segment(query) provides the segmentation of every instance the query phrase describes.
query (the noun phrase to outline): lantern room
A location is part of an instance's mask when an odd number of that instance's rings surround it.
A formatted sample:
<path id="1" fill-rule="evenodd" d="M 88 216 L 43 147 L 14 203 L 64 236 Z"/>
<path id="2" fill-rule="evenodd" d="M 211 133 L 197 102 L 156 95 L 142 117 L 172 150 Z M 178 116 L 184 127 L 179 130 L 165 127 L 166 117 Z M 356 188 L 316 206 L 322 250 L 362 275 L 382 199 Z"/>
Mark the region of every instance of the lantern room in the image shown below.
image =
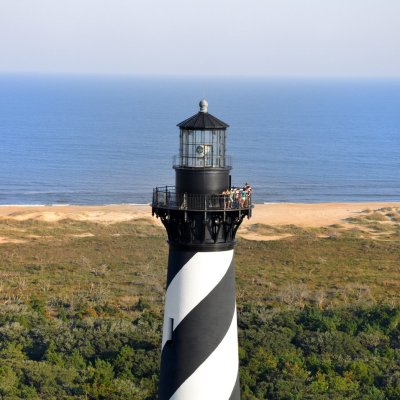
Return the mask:
<path id="1" fill-rule="evenodd" d="M 201 110 L 195 115 L 189 118 L 177 125 L 180 129 L 180 145 L 179 154 L 175 160 L 174 165 L 180 167 L 192 167 L 196 168 L 213 167 L 227 167 L 229 163 L 226 156 L 226 129 L 230 126 L 207 112 L 208 106 L 207 100 L 202 99 L 199 104 Z"/>

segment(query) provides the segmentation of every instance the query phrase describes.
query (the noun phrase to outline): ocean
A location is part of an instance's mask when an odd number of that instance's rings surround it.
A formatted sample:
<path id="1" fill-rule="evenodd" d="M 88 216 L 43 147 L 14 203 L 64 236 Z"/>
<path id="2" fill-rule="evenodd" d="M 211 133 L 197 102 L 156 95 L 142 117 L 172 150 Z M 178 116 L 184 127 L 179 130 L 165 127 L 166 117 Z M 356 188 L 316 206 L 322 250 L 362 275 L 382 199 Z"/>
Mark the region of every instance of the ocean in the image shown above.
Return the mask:
<path id="1" fill-rule="evenodd" d="M 203 96 L 209 102 L 209 112 L 229 124 L 227 152 L 232 158 L 232 183 L 238 187 L 248 181 L 254 188 L 253 202 L 310 202 L 400 201 L 400 80 L 358 80 L 194 78 L 18 75 L 0 75 L 0 204 L 91 204 L 146 203 L 151 201 L 153 186 L 174 185 L 173 155 L 179 152 L 179 131 L 176 124 L 198 112 L 198 103 Z"/>

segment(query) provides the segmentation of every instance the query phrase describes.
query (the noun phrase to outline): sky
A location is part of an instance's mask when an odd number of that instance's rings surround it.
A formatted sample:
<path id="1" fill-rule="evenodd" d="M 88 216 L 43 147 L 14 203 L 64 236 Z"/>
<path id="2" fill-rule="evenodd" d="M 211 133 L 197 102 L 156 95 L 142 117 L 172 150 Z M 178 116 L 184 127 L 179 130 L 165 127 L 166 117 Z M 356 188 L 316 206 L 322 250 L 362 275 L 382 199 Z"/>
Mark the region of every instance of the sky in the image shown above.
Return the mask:
<path id="1" fill-rule="evenodd" d="M 23 73 L 120 74 L 198 76 L 297 77 L 400 77 L 400 0 L 198 0 L 0 0 L 0 72 Z"/>

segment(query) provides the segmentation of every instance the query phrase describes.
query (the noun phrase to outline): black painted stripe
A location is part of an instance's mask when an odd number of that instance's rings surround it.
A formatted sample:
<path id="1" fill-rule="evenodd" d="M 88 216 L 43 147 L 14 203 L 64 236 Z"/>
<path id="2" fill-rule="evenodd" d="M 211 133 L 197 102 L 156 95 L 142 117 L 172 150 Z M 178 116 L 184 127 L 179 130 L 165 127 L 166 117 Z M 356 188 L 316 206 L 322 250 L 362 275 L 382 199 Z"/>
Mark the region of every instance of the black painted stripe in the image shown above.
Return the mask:
<path id="1" fill-rule="evenodd" d="M 232 393 L 229 399 L 230 400 L 240 400 L 240 386 L 239 377 L 239 373 L 238 373 L 234 388 L 233 387 Z"/>
<path id="2" fill-rule="evenodd" d="M 168 265 L 167 284 L 167 288 L 176 275 L 189 261 L 196 253 L 195 251 L 184 251 L 170 248 L 169 253 Z"/>
<path id="3" fill-rule="evenodd" d="M 160 400 L 166 400 L 170 398 L 186 379 L 190 377 L 195 371 L 209 356 L 216 348 L 224 338 L 232 322 L 235 310 L 235 288 L 233 259 L 225 275 L 213 290 L 187 315 L 173 332 L 172 341 L 167 342 L 162 350 L 161 361 L 160 388 Z"/>

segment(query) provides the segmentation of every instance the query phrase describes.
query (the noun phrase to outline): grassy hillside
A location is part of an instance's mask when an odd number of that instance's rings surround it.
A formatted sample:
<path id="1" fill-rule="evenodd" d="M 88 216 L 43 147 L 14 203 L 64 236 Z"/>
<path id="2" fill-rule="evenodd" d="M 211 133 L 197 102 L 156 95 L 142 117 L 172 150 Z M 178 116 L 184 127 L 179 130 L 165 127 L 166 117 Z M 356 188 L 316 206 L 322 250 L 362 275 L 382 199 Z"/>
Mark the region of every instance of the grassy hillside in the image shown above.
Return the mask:
<path id="1" fill-rule="evenodd" d="M 47 223 L 31 220 L 21 222 L 8 220 L 0 222 L 0 236 L 15 242 L 0 244 L 0 304 L 27 303 L 33 298 L 44 302 L 49 315 L 56 315 L 62 305 L 67 312 L 72 313 L 85 305 L 91 315 L 113 313 L 134 316 L 137 304 L 147 305 L 157 312 L 162 309 L 168 248 L 164 231 L 146 220 L 108 225 L 67 220 L 55 223 Z M 315 305 L 321 308 L 359 303 L 364 304 L 386 303 L 390 305 L 400 304 L 400 230 L 399 223 L 387 225 L 383 222 L 372 221 L 373 226 L 385 234 L 377 237 L 362 237 L 360 230 L 346 230 L 337 226 L 315 229 L 304 229 L 293 226 L 275 228 L 264 225 L 255 225 L 250 228 L 256 232 L 293 235 L 282 240 L 268 241 L 254 241 L 239 239 L 235 255 L 239 307 L 247 302 L 278 308 L 296 307 L 301 308 L 307 305 Z M 107 304 L 108 311 L 102 309 Z"/>

